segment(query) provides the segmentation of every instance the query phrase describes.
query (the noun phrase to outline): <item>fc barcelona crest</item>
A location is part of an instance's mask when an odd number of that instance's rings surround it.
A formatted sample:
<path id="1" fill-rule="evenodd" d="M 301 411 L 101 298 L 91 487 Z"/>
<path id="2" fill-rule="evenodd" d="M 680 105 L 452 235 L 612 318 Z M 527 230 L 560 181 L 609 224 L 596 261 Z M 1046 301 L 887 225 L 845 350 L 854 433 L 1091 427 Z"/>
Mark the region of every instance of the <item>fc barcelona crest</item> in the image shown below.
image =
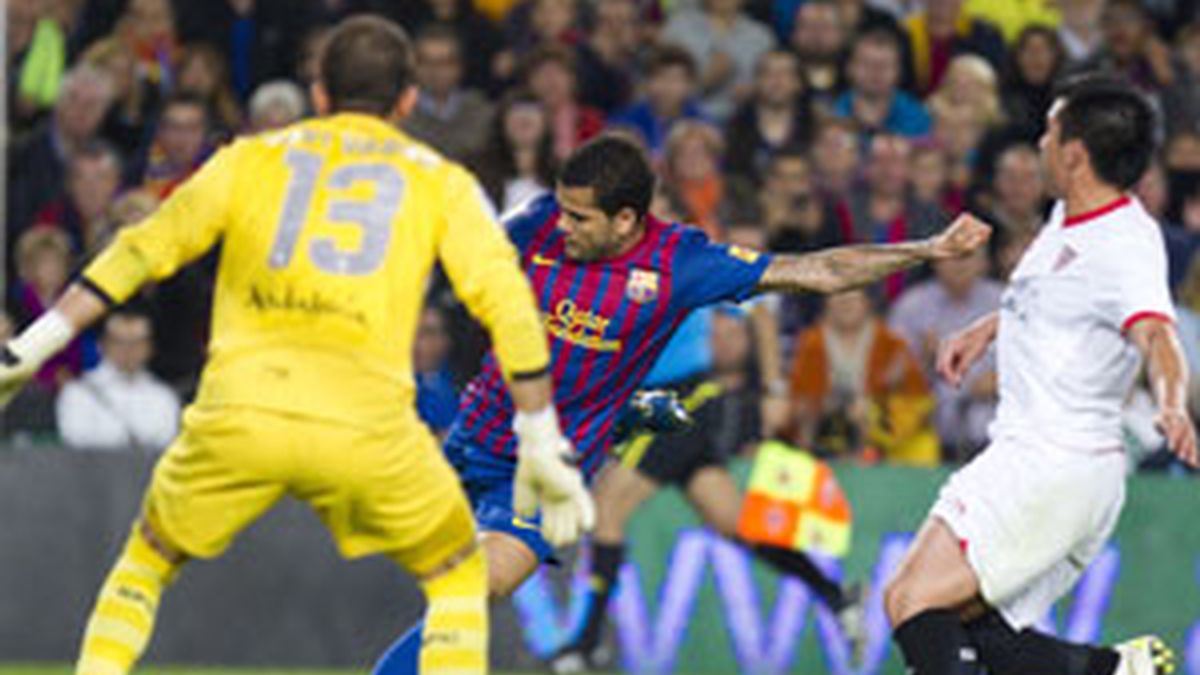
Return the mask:
<path id="1" fill-rule="evenodd" d="M 659 274 L 653 271 L 637 269 L 632 269 L 627 282 L 626 294 L 629 299 L 639 304 L 644 304 L 652 301 L 658 297 Z"/>

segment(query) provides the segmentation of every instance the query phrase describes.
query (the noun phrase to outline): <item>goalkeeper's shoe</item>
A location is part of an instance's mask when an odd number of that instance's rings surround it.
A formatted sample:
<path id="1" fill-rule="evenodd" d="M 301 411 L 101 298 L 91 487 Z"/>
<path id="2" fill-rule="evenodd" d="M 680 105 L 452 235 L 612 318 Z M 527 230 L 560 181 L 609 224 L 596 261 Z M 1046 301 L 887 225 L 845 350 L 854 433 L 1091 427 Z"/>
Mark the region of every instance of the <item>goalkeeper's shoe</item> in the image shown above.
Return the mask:
<path id="1" fill-rule="evenodd" d="M 639 432 L 648 432 L 656 434 L 672 433 L 683 430 L 691 426 L 694 420 L 675 392 L 667 390 L 651 389 L 636 392 L 631 399 L 622 409 L 618 415 L 614 433 L 618 443 Z"/>
<path id="2" fill-rule="evenodd" d="M 1114 675 L 1173 675 L 1176 670 L 1176 660 L 1174 652 L 1158 636 L 1148 635 L 1117 644 L 1114 648 L 1120 659 Z"/>

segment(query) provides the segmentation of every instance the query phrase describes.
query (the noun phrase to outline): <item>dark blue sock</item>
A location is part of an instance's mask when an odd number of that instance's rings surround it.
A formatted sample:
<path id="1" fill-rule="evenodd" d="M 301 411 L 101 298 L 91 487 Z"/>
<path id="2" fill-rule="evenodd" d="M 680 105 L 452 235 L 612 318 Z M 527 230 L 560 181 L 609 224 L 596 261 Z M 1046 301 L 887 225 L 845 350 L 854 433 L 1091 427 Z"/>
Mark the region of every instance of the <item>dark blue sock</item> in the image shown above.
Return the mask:
<path id="1" fill-rule="evenodd" d="M 419 668 L 419 659 L 424 623 L 422 619 L 393 643 L 375 665 L 372 675 L 417 675 Z"/>

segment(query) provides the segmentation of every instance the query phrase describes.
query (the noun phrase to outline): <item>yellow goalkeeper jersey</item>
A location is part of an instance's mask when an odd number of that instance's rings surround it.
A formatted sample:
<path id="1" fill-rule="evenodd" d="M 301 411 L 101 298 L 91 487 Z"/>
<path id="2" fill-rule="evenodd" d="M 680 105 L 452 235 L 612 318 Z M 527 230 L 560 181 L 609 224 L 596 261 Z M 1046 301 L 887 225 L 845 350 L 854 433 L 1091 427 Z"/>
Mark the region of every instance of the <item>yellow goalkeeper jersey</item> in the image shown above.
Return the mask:
<path id="1" fill-rule="evenodd" d="M 197 404 L 251 406 L 354 424 L 396 424 L 415 399 L 410 352 L 431 266 L 440 260 L 458 295 L 490 331 L 499 360 L 508 374 L 540 371 L 549 363 L 547 345 L 530 287 L 518 265 L 516 253 L 470 174 L 376 117 L 348 113 L 307 121 L 272 133 L 241 139 L 219 151 L 148 219 L 126 230 L 85 269 L 84 278 L 115 302 L 123 302 L 145 282 L 164 278 L 221 244 L 209 350 Z"/>

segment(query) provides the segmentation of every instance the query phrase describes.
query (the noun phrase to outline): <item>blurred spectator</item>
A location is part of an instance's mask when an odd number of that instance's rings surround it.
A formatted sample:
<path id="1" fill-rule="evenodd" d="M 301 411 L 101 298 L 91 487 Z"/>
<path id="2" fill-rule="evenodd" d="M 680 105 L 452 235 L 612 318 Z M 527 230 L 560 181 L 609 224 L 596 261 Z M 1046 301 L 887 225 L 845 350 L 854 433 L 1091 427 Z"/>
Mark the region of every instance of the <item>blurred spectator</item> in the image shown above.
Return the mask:
<path id="1" fill-rule="evenodd" d="M 843 87 L 841 80 L 842 64 L 851 33 L 842 17 L 836 0 L 808 0 L 796 10 L 794 26 L 792 30 L 790 44 L 800 60 L 803 78 L 809 88 L 823 104 L 831 103 L 835 93 Z"/>
<path id="2" fill-rule="evenodd" d="M 46 11 L 49 3 L 27 0 L 15 0 L 8 10 L 7 40 L 11 41 L 8 45 L 7 64 L 9 103 L 12 107 L 11 119 L 23 128 L 53 106 L 58 96 L 61 79 L 66 68 L 67 46 L 64 30 L 52 12 Z"/>
<path id="3" fill-rule="evenodd" d="M 940 109 L 958 109 L 966 112 L 984 127 L 995 127 L 1004 121 L 1000 103 L 996 71 L 984 58 L 973 54 L 965 54 L 954 57 L 951 61 L 941 83 L 927 101 L 928 108 L 936 115 Z"/>
<path id="4" fill-rule="evenodd" d="M 1099 50 L 1077 67 L 1081 70 L 1101 70 L 1124 77 L 1148 94 L 1156 94 L 1163 87 L 1172 83 L 1173 75 L 1169 48 L 1154 32 L 1154 26 L 1150 17 L 1138 0 L 1109 0 L 1102 14 L 1103 39 Z"/>
<path id="5" fill-rule="evenodd" d="M 481 152 L 491 128 L 492 105 L 480 92 L 463 88 L 463 50 L 457 34 L 453 29 L 441 24 L 432 24 L 421 31 L 416 40 L 417 72 L 420 94 L 416 108 L 404 123 L 405 129 L 415 138 L 431 145 L 451 159 L 462 161 Z"/>
<path id="6" fill-rule="evenodd" d="M 10 314 L 20 326 L 28 323 L 52 306 L 68 282 L 73 265 L 69 239 L 65 233 L 52 226 L 33 226 L 18 238 L 16 246 L 17 285 L 12 289 Z M 83 366 L 84 356 L 84 338 L 78 338 L 45 364 L 32 378 L 37 384 L 50 391 L 57 391 L 61 385 L 79 373 Z"/>
<path id="7" fill-rule="evenodd" d="M 174 392 L 146 369 L 154 347 L 150 320 L 144 315 L 118 311 L 106 318 L 100 343 L 102 359 L 97 367 L 64 386 L 57 402 L 57 417 L 60 436 L 67 446 L 82 449 L 161 451 L 172 441 L 178 429 L 180 403 Z"/>
<path id="8" fill-rule="evenodd" d="M 135 189 L 124 192 L 113 201 L 109 209 L 109 219 L 115 229 L 119 229 L 136 223 L 148 216 L 158 207 L 160 200 L 150 191 L 139 189 Z"/>
<path id="9" fill-rule="evenodd" d="M 999 157 L 996 164 L 989 222 L 1002 229 L 1017 230 L 1036 230 L 1040 228 L 1045 216 L 1048 195 L 1046 181 L 1040 157 L 1036 149 L 1029 145 L 1019 144 L 1006 149 Z"/>
<path id="10" fill-rule="evenodd" d="M 384 7 L 412 32 L 419 32 L 426 24 L 435 23 L 449 25 L 457 32 L 461 44 L 470 47 L 463 52 L 465 80 L 463 86 L 494 94 L 499 92 L 498 84 L 512 77 L 515 70 L 516 63 L 511 53 L 505 53 L 504 35 L 494 23 L 476 10 L 477 3 L 467 0 L 406 0 L 402 2 L 386 3 Z"/>
<path id="11" fill-rule="evenodd" d="M 202 99 L 192 94 L 183 93 L 172 95 L 164 102 L 160 118 L 157 123 L 154 140 L 140 164 L 133 168 L 134 183 L 153 192 L 161 199 L 166 197 L 205 161 L 213 149 L 207 140 L 210 127 L 209 110 Z"/>
<path id="12" fill-rule="evenodd" d="M 22 388 L 0 413 L 0 439 L 14 445 L 27 445 L 42 441 L 50 442 L 57 440 L 55 421 L 55 401 L 53 392 L 39 386 L 27 386 Z M 12 320 L 7 313 L 0 312 L 0 341 L 6 342 L 13 337 L 15 332 Z"/>
<path id="13" fill-rule="evenodd" d="M 854 191 L 836 207 L 841 236 L 846 242 L 880 243 L 927 237 L 941 229 L 945 219 L 939 208 L 916 201 L 911 193 L 912 147 L 910 142 L 902 137 L 891 135 L 878 135 L 871 142 L 866 162 L 865 185 Z M 885 297 L 890 301 L 898 296 L 905 284 L 906 274 L 898 273 L 884 280 Z"/>
<path id="14" fill-rule="evenodd" d="M 925 135 L 930 129 L 931 119 L 921 102 L 899 88 L 901 72 L 901 48 L 898 39 L 889 31 L 876 30 L 857 36 L 852 45 L 847 70 L 849 88 L 835 100 L 833 110 L 836 115 L 854 120 L 859 125 L 865 138 L 876 132 L 886 132 L 913 137 Z"/>
<path id="15" fill-rule="evenodd" d="M 1181 283 L 1197 251 L 1200 251 L 1200 212 L 1196 213 L 1195 229 L 1187 228 L 1182 219 L 1174 222 L 1168 217 L 1170 197 L 1166 172 L 1160 160 L 1154 160 L 1148 167 L 1146 172 L 1135 187 L 1135 192 L 1147 212 L 1161 224 L 1167 251 L 1170 287 L 1175 288 Z M 1200 207 L 1200 190 L 1197 190 L 1195 201 Z M 1185 216 L 1188 209 L 1182 208 L 1179 213 Z"/>
<path id="16" fill-rule="evenodd" d="M 414 343 L 413 367 L 417 388 L 417 409 L 419 415 L 435 434 L 444 437 L 455 417 L 458 407 L 459 394 L 448 366 L 448 358 L 451 348 L 451 339 L 447 329 L 446 317 L 441 309 L 427 304 L 421 315 Z"/>
<path id="17" fill-rule="evenodd" d="M 1083 62 L 1092 57 L 1103 44 L 1103 35 L 1101 29 L 1101 18 L 1106 0 L 1058 0 L 1062 18 L 1058 30 L 1058 36 L 1064 49 L 1067 61 L 1071 63 Z"/>
<path id="18" fill-rule="evenodd" d="M 998 309 L 1003 288 L 1000 283 L 985 277 L 989 263 L 982 250 L 966 258 L 942 261 L 934 263 L 935 278 L 915 285 L 901 296 L 892 308 L 889 319 L 890 326 L 906 341 L 934 386 L 937 402 L 935 424 L 942 443 L 944 459 L 963 462 L 986 445 L 988 426 L 994 416 L 997 393 L 994 358 L 986 357 L 974 366 L 960 387 L 954 388 L 936 376 L 936 357 L 939 344 L 980 317 Z"/>
<path id="19" fill-rule="evenodd" d="M 82 64 L 74 67 L 64 80 L 60 97 L 51 118 L 28 137 L 13 145 L 9 158 L 7 227 L 10 233 L 20 231 L 29 225 L 38 208 L 61 196 L 67 160 L 75 151 L 93 141 L 112 100 L 112 83 L 106 72 L 90 65 Z"/>
<path id="20" fill-rule="evenodd" d="M 505 19 L 508 46 L 520 57 L 537 48 L 556 45 L 573 47 L 581 42 L 583 36 L 580 30 L 580 0 L 527 0 L 514 8 Z"/>
<path id="21" fill-rule="evenodd" d="M 1013 47 L 1009 60 L 1001 97 L 1004 113 L 1008 123 L 1018 137 L 1029 140 L 1036 140 L 1044 132 L 1046 115 L 1052 102 L 1054 83 L 1064 64 L 1065 54 L 1056 34 L 1051 29 L 1037 26 L 1026 29 L 1021 33 Z"/>
<path id="22" fill-rule="evenodd" d="M 556 166 L 552 136 L 545 109 L 529 92 L 515 90 L 509 92 L 501 102 L 495 116 L 490 140 L 482 153 L 472 163 L 472 167 L 479 177 L 482 186 L 498 212 L 504 213 L 552 189 Z"/>
<path id="23" fill-rule="evenodd" d="M 855 456 L 871 448 L 889 462 L 927 466 L 937 465 L 939 458 L 938 440 L 930 419 L 935 404 L 919 365 L 902 338 L 891 331 L 873 312 L 866 291 L 855 290 L 828 297 L 822 321 L 799 335 L 792 370 L 791 385 L 801 446 L 837 456 Z"/>
<path id="24" fill-rule="evenodd" d="M 560 160 L 564 159 L 576 148 L 601 131 L 604 125 L 604 116 L 599 110 L 580 104 L 577 97 L 577 78 L 573 53 L 563 46 L 552 45 L 543 47 L 531 52 L 523 66 L 523 80 L 526 86 L 542 104 L 545 109 L 554 142 L 555 156 Z"/>
<path id="25" fill-rule="evenodd" d="M 764 182 L 759 192 L 759 203 L 762 208 L 761 220 L 765 231 L 767 248 L 777 252 L 807 252 L 838 244 L 840 240 L 832 219 L 816 187 L 810 162 L 805 154 L 797 149 L 788 149 L 772 155 L 767 168 Z"/>
<path id="26" fill-rule="evenodd" d="M 1011 44 L 1016 41 L 1021 33 L 1031 27 L 1052 29 L 1059 24 L 1061 18 L 1058 9 L 1059 0 L 965 0 L 965 13 L 970 17 L 983 20 L 1000 29 L 1006 41 Z"/>
<path id="27" fill-rule="evenodd" d="M 915 145 L 912 157 L 912 186 L 913 198 L 918 202 L 936 207 L 948 214 L 956 214 L 964 209 L 965 193 L 960 189 L 950 184 L 950 159 L 942 148 L 936 143 L 927 142 Z"/>
<path id="28" fill-rule="evenodd" d="M 138 65 L 134 54 L 126 43 L 114 37 L 107 37 L 92 44 L 82 55 L 81 62 L 93 65 L 106 71 L 113 85 L 113 103 L 104 121 L 101 134 L 118 148 L 123 157 L 130 157 L 143 146 L 145 141 L 147 122 L 153 116 L 159 100 L 158 90 L 137 75 Z"/>
<path id="29" fill-rule="evenodd" d="M 763 172 L 771 154 L 785 147 L 807 148 L 812 140 L 815 122 L 811 103 L 806 93 L 798 58 L 793 52 L 778 49 L 764 54 L 757 67 L 752 99 L 742 106 L 730 121 L 725 130 L 727 148 L 724 163 L 728 171 L 757 185 L 761 182 Z"/>
<path id="30" fill-rule="evenodd" d="M 1005 45 L 999 31 L 990 23 L 965 15 L 962 10 L 963 0 L 926 0 L 923 11 L 916 12 L 905 20 L 911 52 L 911 64 L 915 78 L 915 88 L 922 96 L 935 91 L 939 86 L 953 57 L 963 53 L 973 53 L 982 56 L 995 68 L 999 68 L 1005 53 Z"/>
<path id="31" fill-rule="evenodd" d="M 81 148 L 71 157 L 67 170 L 65 190 L 62 197 L 44 206 L 35 217 L 36 223 L 52 225 L 69 235 L 74 253 L 86 257 L 97 251 L 111 228 L 109 208 L 120 186 L 121 174 L 120 158 L 112 148 L 103 142 L 98 141 Z"/>
<path id="32" fill-rule="evenodd" d="M 318 26 L 309 31 L 301 41 L 299 55 L 296 61 L 296 69 L 293 77 L 303 87 L 307 90 L 317 79 L 320 52 L 323 48 L 331 28 L 326 26 Z"/>
<path id="33" fill-rule="evenodd" d="M 299 121 L 304 115 L 306 109 L 304 93 L 297 85 L 288 80 L 272 80 L 261 85 L 255 90 L 248 103 L 249 131 L 255 133 L 282 128 Z"/>
<path id="34" fill-rule="evenodd" d="M 628 104 L 632 96 L 639 44 L 638 21 L 638 9 L 634 0 L 595 0 L 592 26 L 586 41 L 577 46 L 578 65 L 581 102 L 609 114 Z"/>
<path id="35" fill-rule="evenodd" d="M 705 119 L 694 99 L 697 83 L 696 64 L 687 51 L 670 45 L 663 45 L 652 53 L 646 66 L 644 84 L 645 98 L 614 115 L 609 121 L 612 127 L 626 127 L 637 131 L 651 154 L 657 156 L 662 152 L 672 125 L 683 119 Z"/>
<path id="36" fill-rule="evenodd" d="M 1193 418 L 1200 419 L 1200 257 L 1194 257 L 1187 273 L 1177 292 L 1177 324 L 1180 341 L 1187 357 L 1190 376 L 1190 398 Z"/>
<path id="37" fill-rule="evenodd" d="M 258 85 L 269 80 L 289 76 L 295 71 L 297 57 L 301 54 L 300 43 L 317 17 L 314 10 L 317 3 L 300 0 L 206 0 L 202 2 L 177 2 L 179 14 L 178 28 L 182 38 L 189 43 L 203 42 L 214 47 L 226 73 L 222 78 L 239 100 L 245 100 Z M 225 113 L 217 109 L 218 114 L 224 119 Z"/>
<path id="38" fill-rule="evenodd" d="M 213 117 L 214 126 L 222 137 L 228 138 L 241 130 L 243 123 L 242 110 L 230 81 L 229 67 L 221 53 L 208 44 L 199 43 L 186 46 L 182 51 L 177 68 L 176 91 L 191 94 L 203 100 Z"/>
<path id="39" fill-rule="evenodd" d="M 705 113 L 720 121 L 726 120 L 749 94 L 755 66 L 761 56 L 775 45 L 775 40 L 768 28 L 750 18 L 742 12 L 743 0 L 704 0 L 704 11 L 682 10 L 674 13 L 663 31 L 662 40 L 680 45 L 689 51 L 698 66 L 702 96 L 702 107 Z"/>
<path id="40" fill-rule="evenodd" d="M 178 58 L 179 45 L 177 38 L 174 9 L 168 0 L 129 0 L 118 23 L 116 33 L 129 47 L 137 60 L 139 77 L 165 93 L 172 87 L 174 74 L 174 66 Z"/>
<path id="41" fill-rule="evenodd" d="M 873 5 L 883 4 L 878 0 L 835 0 L 839 8 L 843 25 L 853 34 L 863 34 L 878 29 L 883 29 L 902 39 L 905 34 L 903 29 L 897 21 L 896 15 Z"/>
<path id="42" fill-rule="evenodd" d="M 996 278 L 1003 282 L 1007 282 L 1026 251 L 1037 235 L 1039 229 L 1019 228 L 998 228 L 993 234 L 991 245 L 994 250 L 994 265 Z"/>
<path id="43" fill-rule="evenodd" d="M 972 111 L 970 106 L 940 105 L 934 108 L 934 124 L 932 136 L 933 142 L 942 149 L 948 166 L 948 190 L 957 199 L 963 199 L 969 189 L 976 165 L 981 140 L 985 137 L 986 123 Z"/>
<path id="44" fill-rule="evenodd" d="M 1172 136 L 1185 132 L 1200 133 L 1200 23 L 1193 23 L 1183 28 L 1177 36 L 1175 43 L 1175 82 L 1164 92 L 1163 101 L 1167 135 Z"/>
<path id="45" fill-rule="evenodd" d="M 715 127 L 699 121 L 683 121 L 673 127 L 669 136 L 663 162 L 662 177 L 665 189 L 677 198 L 684 211 L 684 220 L 703 229 L 710 238 L 718 241 L 723 239 L 720 217 L 722 208 L 736 199 L 732 187 L 720 172 L 720 158 L 724 150 L 724 143 L 719 131 Z"/>
<path id="46" fill-rule="evenodd" d="M 812 153 L 813 166 L 816 186 L 822 198 L 832 203 L 836 203 L 848 197 L 859 172 L 860 144 L 858 135 L 852 121 L 838 119 L 829 119 L 820 123 L 817 130 Z"/>

